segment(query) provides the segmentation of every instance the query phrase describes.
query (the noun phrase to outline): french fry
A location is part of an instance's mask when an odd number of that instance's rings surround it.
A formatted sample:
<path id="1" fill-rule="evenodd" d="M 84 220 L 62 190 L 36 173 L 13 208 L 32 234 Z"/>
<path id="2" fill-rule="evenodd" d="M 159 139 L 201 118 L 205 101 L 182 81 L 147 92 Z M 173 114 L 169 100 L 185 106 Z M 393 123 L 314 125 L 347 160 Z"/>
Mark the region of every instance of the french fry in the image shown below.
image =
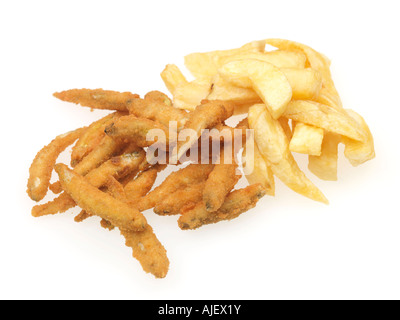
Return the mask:
<path id="1" fill-rule="evenodd" d="M 245 176 L 250 185 L 255 184 L 260 184 L 264 187 L 266 194 L 273 196 L 275 195 L 275 183 L 273 173 L 270 167 L 267 162 L 261 154 L 256 144 L 254 143 L 254 149 L 253 153 L 247 151 L 247 146 L 246 142 L 243 146 L 242 160 L 244 169 Z M 238 124 L 237 128 L 249 129 L 248 119 L 246 118 Z M 253 168 L 248 169 L 252 171 L 247 174 L 246 166 L 253 164 Z M 254 134 L 247 138 L 250 139 L 254 139 Z"/>
<path id="2" fill-rule="evenodd" d="M 273 119 L 269 113 L 265 105 L 259 104 L 251 107 L 249 111 L 249 122 L 250 128 L 254 130 L 255 140 L 260 151 L 263 156 L 269 163 L 274 174 L 285 184 L 294 191 L 311 199 L 325 203 L 329 202 L 322 193 L 304 174 L 299 168 L 292 155 L 289 149 L 289 142 L 278 120 Z"/>
<path id="3" fill-rule="evenodd" d="M 179 219 L 178 222 L 179 227 L 183 230 L 196 229 L 204 225 L 215 223 L 225 220 L 231 220 L 238 217 L 241 214 L 253 208 L 256 204 L 265 194 L 265 190 L 261 184 L 254 184 L 242 189 L 232 191 L 226 198 L 223 204 L 219 210 L 215 212 L 208 212 L 203 202 L 199 202 L 196 206 L 185 211 Z"/>
<path id="4" fill-rule="evenodd" d="M 354 111 L 349 109 L 346 109 L 347 114 L 353 118 L 360 125 L 363 130 L 365 134 L 365 139 L 362 141 L 357 141 L 350 139 L 346 137 L 343 137 L 342 140 L 345 145 L 345 150 L 344 152 L 345 156 L 353 166 L 357 166 L 365 162 L 374 158 L 375 156 L 374 142 L 373 137 L 369 128 L 363 117 Z"/>
<path id="5" fill-rule="evenodd" d="M 282 50 L 274 50 L 276 51 L 262 52 L 248 52 L 240 53 L 224 57 L 222 57 L 219 61 L 218 69 L 223 65 L 232 61 L 248 59 L 254 59 L 264 61 L 274 65 L 278 68 L 298 68 L 300 69 L 305 68 L 305 64 L 307 59 L 305 55 L 301 52 Z"/>
<path id="6" fill-rule="evenodd" d="M 322 87 L 320 91 L 318 96 L 312 99 L 313 100 L 322 104 L 327 105 L 335 109 L 339 112 L 346 113 L 343 109 L 342 103 L 340 97 L 335 93 L 330 92 L 327 88 L 323 87 Z"/>
<path id="7" fill-rule="evenodd" d="M 139 231 L 144 230 L 147 224 L 146 220 L 142 214 L 136 209 L 135 209 L 105 193 L 93 186 L 84 178 L 73 171 L 63 164 L 56 164 L 55 169 L 59 176 L 63 188 L 81 208 L 110 222 L 115 226 L 126 230 L 135 231 Z"/>
<path id="8" fill-rule="evenodd" d="M 266 194 L 271 196 L 275 196 L 275 185 L 274 176 L 271 168 L 260 152 L 257 146 L 255 144 L 254 149 L 254 159 L 249 158 L 248 154 L 244 149 L 243 157 L 245 163 L 253 160 L 254 166 L 252 173 L 245 176 L 249 184 L 255 184 L 260 183 L 265 189 Z"/>
<path id="9" fill-rule="evenodd" d="M 315 156 L 321 156 L 321 148 L 324 135 L 324 131 L 323 129 L 301 123 L 297 123 L 294 130 L 292 139 L 290 141 L 289 148 L 291 152 L 295 152 L 300 153 L 307 154 Z"/>
<path id="10" fill-rule="evenodd" d="M 271 64 L 259 60 L 249 59 L 245 60 L 233 61 L 222 66 L 218 71 L 221 76 L 226 80 L 237 86 L 247 88 L 251 88 L 256 92 L 267 107 L 274 119 L 278 119 L 282 115 L 286 108 L 292 97 L 292 88 L 284 73 Z"/>
<path id="11" fill-rule="evenodd" d="M 291 140 L 293 135 L 294 128 L 293 124 L 293 120 L 292 123 L 292 130 L 289 124 L 289 119 L 282 117 L 278 119 L 278 120 L 288 139 L 289 140 Z"/>
<path id="12" fill-rule="evenodd" d="M 210 93 L 212 85 L 211 79 L 207 78 L 199 78 L 190 82 L 182 83 L 178 84 L 173 92 L 173 104 L 175 108 L 188 110 L 192 111 L 200 104 L 202 100 L 206 99 Z"/>
<path id="13" fill-rule="evenodd" d="M 265 44 L 263 41 L 254 41 L 236 49 L 226 50 L 219 50 L 210 52 L 200 53 L 193 53 L 185 56 L 184 61 L 186 67 L 191 73 L 191 74 L 197 78 L 209 78 L 213 76 L 218 73 L 218 68 L 222 65 L 221 60 L 227 57 L 232 56 L 243 53 L 256 52 L 264 52 Z"/>
<path id="14" fill-rule="evenodd" d="M 63 101 L 70 102 L 94 109 L 103 109 L 121 111 L 127 111 L 127 104 L 130 100 L 135 98 L 139 98 L 139 95 L 128 92 L 123 92 L 123 93 L 114 91 L 99 89 L 74 89 L 55 93 L 53 95 L 57 98 Z"/>
<path id="15" fill-rule="evenodd" d="M 50 184 L 51 174 L 53 170 L 53 167 L 60 153 L 62 152 L 85 132 L 86 128 L 81 128 L 59 136 L 54 139 L 51 143 L 40 150 L 33 161 L 29 170 L 29 175 L 27 191 L 30 198 L 35 201 L 39 201 L 43 199 L 47 193 Z"/>
<path id="16" fill-rule="evenodd" d="M 354 119 L 348 115 L 338 111 L 332 107 L 311 101 L 296 100 L 289 103 L 283 115 L 283 116 L 293 120 L 324 129 L 324 130 L 342 135 L 358 141 L 362 141 L 365 139 L 365 135 L 359 124 Z"/>
<path id="17" fill-rule="evenodd" d="M 298 51 L 302 51 L 306 55 L 308 62 L 312 68 L 320 73 L 322 77 L 323 86 L 330 97 L 334 97 L 335 102 L 334 104 L 336 109 L 339 110 L 341 109 L 342 105 L 339 95 L 336 89 L 333 81 L 331 76 L 330 67 L 330 62 L 328 58 L 310 47 L 300 43 L 292 41 L 281 39 L 268 39 L 264 41 L 270 45 L 282 50 Z M 324 102 L 324 100 L 318 100 L 316 101 Z"/>
<path id="18" fill-rule="evenodd" d="M 306 100 L 316 98 L 319 94 L 322 87 L 322 80 L 321 76 L 319 72 L 313 69 L 309 68 L 304 69 L 286 68 L 279 69 L 284 73 L 286 77 L 289 82 L 292 89 L 292 99 L 297 100 Z"/>
<path id="19" fill-rule="evenodd" d="M 292 99 L 305 100 L 317 98 L 322 87 L 322 79 L 320 73 L 310 68 L 303 69 L 293 68 L 283 68 L 279 70 L 284 74 L 290 85 L 292 90 Z M 227 100 L 235 102 L 251 102 L 256 103 L 260 102 L 260 97 L 253 89 L 246 87 L 236 86 L 223 79 L 220 75 L 216 75 L 212 80 L 213 84 L 211 92 L 207 98 L 210 99 L 216 99 Z"/>
<path id="20" fill-rule="evenodd" d="M 332 181 L 337 181 L 338 152 L 338 145 L 340 141 L 340 135 L 333 133 L 329 132 L 325 132 L 321 148 L 321 154 L 318 156 L 309 156 L 309 162 L 308 167 L 311 172 L 319 178 L 323 180 Z"/>
<path id="21" fill-rule="evenodd" d="M 178 86 L 179 85 L 188 83 L 188 82 L 185 77 L 177 66 L 173 64 L 168 64 L 161 73 L 161 77 L 170 93 L 173 94 Z"/>
<path id="22" fill-rule="evenodd" d="M 239 107 L 244 105 L 248 107 L 253 104 L 262 102 L 260 98 L 254 90 L 248 88 L 244 88 L 236 86 L 225 80 L 221 77 L 222 76 L 218 74 L 213 77 L 212 84 L 211 92 L 207 97 L 208 100 L 222 100 L 229 101 L 235 104 L 235 109 Z M 247 111 L 242 113 L 247 113 L 248 109 Z"/>

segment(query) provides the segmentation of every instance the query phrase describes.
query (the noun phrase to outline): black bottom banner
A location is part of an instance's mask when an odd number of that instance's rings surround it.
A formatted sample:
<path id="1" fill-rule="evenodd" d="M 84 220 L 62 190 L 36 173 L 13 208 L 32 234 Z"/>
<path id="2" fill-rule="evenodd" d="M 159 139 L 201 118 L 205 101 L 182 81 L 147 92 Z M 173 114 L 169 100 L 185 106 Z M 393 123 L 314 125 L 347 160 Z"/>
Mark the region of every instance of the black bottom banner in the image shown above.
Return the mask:
<path id="1" fill-rule="evenodd" d="M 248 319 L 257 319 L 265 310 L 265 301 L 222 301 L 205 301 L 191 301 L 185 300 L 183 301 L 140 301 L 145 305 L 146 315 L 151 319 L 202 319 L 219 318 Z"/>

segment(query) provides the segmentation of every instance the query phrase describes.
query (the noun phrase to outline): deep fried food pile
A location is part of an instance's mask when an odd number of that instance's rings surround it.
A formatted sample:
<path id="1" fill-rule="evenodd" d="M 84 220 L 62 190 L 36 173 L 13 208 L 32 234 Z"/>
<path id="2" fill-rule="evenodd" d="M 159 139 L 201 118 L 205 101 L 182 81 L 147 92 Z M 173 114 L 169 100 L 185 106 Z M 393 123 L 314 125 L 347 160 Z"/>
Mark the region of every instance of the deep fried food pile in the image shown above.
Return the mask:
<path id="1" fill-rule="evenodd" d="M 222 153 L 218 164 L 192 163 L 172 173 L 158 186 L 151 191 L 156 180 L 158 173 L 166 168 L 167 164 L 154 163 L 150 164 L 146 156 L 146 150 L 153 142 L 147 141 L 146 136 L 150 129 L 161 129 L 167 138 L 165 142 L 168 147 L 169 121 L 176 121 L 178 129 L 190 128 L 196 131 L 192 143 L 199 139 L 203 129 L 211 129 L 218 126 L 228 128 L 223 122 L 233 114 L 233 107 L 229 102 L 219 101 L 204 101 L 194 111 L 190 112 L 174 108 L 170 99 L 163 93 L 156 91 L 149 92 L 143 99 L 135 94 L 101 90 L 76 89 L 54 94 L 57 98 L 94 108 L 115 110 L 115 111 L 88 126 L 57 137 L 39 152 L 31 165 L 28 186 L 28 194 L 35 201 L 41 201 L 49 190 L 59 195 L 52 201 L 34 206 L 31 214 L 36 217 L 61 213 L 78 205 L 83 210 L 75 217 L 75 221 L 80 222 L 92 216 L 98 216 L 102 227 L 111 230 L 118 228 L 126 241 L 126 245 L 132 248 L 133 255 L 141 264 L 144 270 L 159 278 L 165 277 L 169 267 L 169 261 L 164 248 L 141 212 L 153 208 L 158 215 L 180 215 L 178 224 L 181 229 L 195 229 L 203 225 L 232 219 L 253 207 L 266 192 L 265 188 L 259 183 L 240 190 L 233 190 L 241 175 L 237 168 L 237 164 L 225 164 Z M 71 155 L 71 168 L 64 164 L 56 164 L 57 156 L 75 141 Z M 60 178 L 58 182 L 50 184 L 53 167 Z M 176 165 L 183 164 L 177 161 Z"/>
<path id="2" fill-rule="evenodd" d="M 268 39 L 251 42 L 235 49 L 191 54 L 185 57 L 185 65 L 196 79 L 188 81 L 176 65 L 169 64 L 160 74 L 173 99 L 158 91 L 151 91 L 142 98 L 138 94 L 101 90 L 75 89 L 53 94 L 59 99 L 95 109 L 107 109 L 113 112 L 88 126 L 57 137 L 37 154 L 31 166 L 27 192 L 34 201 L 42 200 L 49 189 L 58 196 L 50 202 L 34 206 L 31 214 L 36 217 L 64 212 L 77 205 L 83 210 L 74 218 L 78 223 L 92 216 L 101 217 L 101 227 L 111 230 L 118 228 L 145 271 L 161 278 L 166 276 L 169 266 L 166 251 L 156 237 L 142 212 L 152 208 L 157 215 L 179 215 L 178 224 L 182 230 L 196 229 L 204 225 L 233 219 L 250 209 L 266 194 L 275 195 L 275 176 L 290 189 L 313 200 L 328 204 L 327 198 L 299 167 L 292 152 L 308 155 L 310 171 L 322 180 L 337 180 L 338 146 L 341 142 L 345 145 L 344 155 L 354 167 L 376 157 L 373 137 L 364 119 L 354 111 L 344 108 L 331 76 L 330 61 L 326 56 L 303 44 L 283 39 Z M 187 163 L 191 163 L 169 175 L 162 183 L 153 189 L 158 173 L 168 167 Z M 55 164 L 59 154 L 75 142 L 71 156 L 71 168 L 63 164 Z M 234 128 L 225 122 L 237 114 L 246 114 L 245 118 Z M 233 190 L 243 173 L 250 185 L 243 189 Z M 53 168 L 57 173 L 60 181 L 50 184 Z M 267 44 L 277 49 L 270 51 L 264 50 Z M 214 146 L 220 147 L 221 151 L 214 155 Z"/>

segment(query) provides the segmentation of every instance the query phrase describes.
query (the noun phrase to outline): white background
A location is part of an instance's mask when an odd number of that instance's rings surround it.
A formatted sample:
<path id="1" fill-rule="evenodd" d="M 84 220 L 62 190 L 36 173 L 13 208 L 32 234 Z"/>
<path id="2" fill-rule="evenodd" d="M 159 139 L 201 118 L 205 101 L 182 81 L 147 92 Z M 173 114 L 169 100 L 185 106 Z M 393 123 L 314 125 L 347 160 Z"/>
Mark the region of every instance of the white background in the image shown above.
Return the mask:
<path id="1" fill-rule="evenodd" d="M 1 165 L 0 298 L 77 299 L 348 299 L 399 298 L 400 268 L 399 163 L 399 24 L 397 1 L 117 1 L 38 1 L 2 1 L 0 5 L 0 43 Z M 238 47 L 247 42 L 270 37 L 286 38 L 306 43 L 331 58 L 333 76 L 346 108 L 352 108 L 365 117 L 375 137 L 377 159 L 356 168 L 351 167 L 341 154 L 338 182 L 319 181 L 307 171 L 305 157 L 298 157 L 301 166 L 332 202 L 326 206 L 301 197 L 278 182 L 276 198 L 264 197 L 256 208 L 236 220 L 185 232 L 177 228 L 176 217 L 159 217 L 148 211 L 146 216 L 167 250 L 171 265 L 169 275 L 162 281 L 144 273 L 117 231 L 108 232 L 101 228 L 96 218 L 77 225 L 73 220 L 76 209 L 64 214 L 36 219 L 29 214 L 33 203 L 25 193 L 29 166 L 37 151 L 59 134 L 89 123 L 105 114 L 58 101 L 51 96 L 53 92 L 73 88 L 100 88 L 141 93 L 156 89 L 166 91 L 159 74 L 167 63 L 183 64 L 183 56 L 191 52 Z"/>

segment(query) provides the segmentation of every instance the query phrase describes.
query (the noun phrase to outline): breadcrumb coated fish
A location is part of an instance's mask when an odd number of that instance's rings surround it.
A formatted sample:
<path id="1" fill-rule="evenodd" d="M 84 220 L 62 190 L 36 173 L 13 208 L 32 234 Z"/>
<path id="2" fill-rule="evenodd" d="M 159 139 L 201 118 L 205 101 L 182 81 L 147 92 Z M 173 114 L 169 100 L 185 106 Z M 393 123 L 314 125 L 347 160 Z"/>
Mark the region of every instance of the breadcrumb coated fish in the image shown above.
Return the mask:
<path id="1" fill-rule="evenodd" d="M 28 181 L 28 185 L 27 192 L 31 199 L 38 202 L 44 198 L 48 190 L 53 169 L 53 167 L 60 153 L 62 152 L 85 132 L 86 128 L 81 128 L 57 137 L 48 145 L 38 152 L 29 170 L 30 175 Z"/>
<path id="2" fill-rule="evenodd" d="M 254 184 L 242 189 L 232 191 L 227 197 L 219 210 L 215 212 L 208 212 L 203 202 L 199 202 L 195 207 L 191 208 L 184 212 L 182 214 L 178 221 L 178 225 L 182 230 L 195 229 L 207 224 L 210 224 L 225 220 L 230 220 L 235 218 L 254 207 L 258 201 L 260 199 L 266 194 L 265 189 L 261 184 Z"/>
<path id="3" fill-rule="evenodd" d="M 127 111 L 127 105 L 131 99 L 139 98 L 139 95 L 128 92 L 121 92 L 99 89 L 72 89 L 52 94 L 57 98 L 63 101 L 70 102 L 95 109 L 104 109 L 122 111 Z"/>
<path id="4" fill-rule="evenodd" d="M 63 188 L 80 207 L 86 211 L 99 216 L 104 219 L 111 222 L 114 226 L 131 231 L 140 231 L 144 229 L 147 224 L 146 220 L 140 212 L 134 208 L 129 206 L 125 203 L 120 201 L 92 186 L 84 177 L 80 176 L 63 164 L 55 164 L 55 169 L 59 176 Z"/>

